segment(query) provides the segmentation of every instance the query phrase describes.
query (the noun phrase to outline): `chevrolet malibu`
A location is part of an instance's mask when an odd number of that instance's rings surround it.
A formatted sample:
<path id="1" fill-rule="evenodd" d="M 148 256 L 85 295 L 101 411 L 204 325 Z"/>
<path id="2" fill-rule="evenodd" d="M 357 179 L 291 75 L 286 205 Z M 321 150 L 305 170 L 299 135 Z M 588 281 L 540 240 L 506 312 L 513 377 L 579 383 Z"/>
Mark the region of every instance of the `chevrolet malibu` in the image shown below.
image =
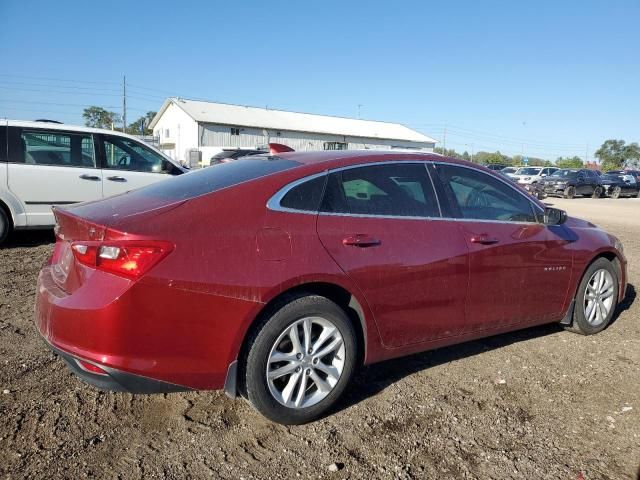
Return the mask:
<path id="1" fill-rule="evenodd" d="M 608 326 L 626 290 L 626 261 L 619 240 L 590 223 L 545 206 L 502 177 L 470 163 L 427 154 L 360 152 L 283 153 L 276 156 L 260 155 L 208 168 L 108 199 L 55 209 L 57 244 L 37 280 L 36 326 L 50 347 L 61 356 L 76 375 L 99 388 L 142 393 L 223 389 L 231 396 L 241 395 L 270 420 L 287 424 L 305 423 L 321 416 L 338 401 L 358 366 L 540 324 L 556 322 L 580 334 L 594 334 Z"/>

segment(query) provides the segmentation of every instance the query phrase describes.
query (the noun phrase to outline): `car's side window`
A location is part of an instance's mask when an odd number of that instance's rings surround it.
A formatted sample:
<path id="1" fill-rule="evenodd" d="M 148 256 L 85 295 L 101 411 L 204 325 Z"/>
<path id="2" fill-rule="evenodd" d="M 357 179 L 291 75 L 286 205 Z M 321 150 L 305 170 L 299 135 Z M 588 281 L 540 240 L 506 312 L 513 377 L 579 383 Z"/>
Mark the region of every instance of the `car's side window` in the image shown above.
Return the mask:
<path id="1" fill-rule="evenodd" d="M 526 197 L 507 184 L 478 170 L 450 165 L 438 165 L 437 169 L 439 178 L 444 188 L 452 208 L 452 212 L 455 216 L 466 219 L 502 221 L 537 222 L 532 203 Z"/>
<path id="2" fill-rule="evenodd" d="M 371 165 L 334 172 L 329 175 L 321 208 L 323 212 L 361 215 L 415 217 L 436 217 L 440 216 L 436 197 L 424 164 L 406 163 L 400 162 L 392 164 Z"/>
<path id="3" fill-rule="evenodd" d="M 103 149 L 105 157 L 105 163 L 104 168 L 111 169 L 155 173 L 172 173 L 173 165 L 160 155 L 153 151 L 134 141 L 124 137 L 105 135 L 103 138 Z"/>
<path id="4" fill-rule="evenodd" d="M 317 212 L 321 201 L 326 179 L 326 174 L 322 176 L 308 180 L 290 189 L 284 196 L 280 202 L 280 206 L 286 208 L 304 211 L 310 211 Z"/>
<path id="5" fill-rule="evenodd" d="M 96 165 L 93 138 L 92 134 L 80 134 L 61 132 L 54 130 L 21 130 L 17 154 L 13 159 L 13 162 L 38 165 L 94 168 Z"/>

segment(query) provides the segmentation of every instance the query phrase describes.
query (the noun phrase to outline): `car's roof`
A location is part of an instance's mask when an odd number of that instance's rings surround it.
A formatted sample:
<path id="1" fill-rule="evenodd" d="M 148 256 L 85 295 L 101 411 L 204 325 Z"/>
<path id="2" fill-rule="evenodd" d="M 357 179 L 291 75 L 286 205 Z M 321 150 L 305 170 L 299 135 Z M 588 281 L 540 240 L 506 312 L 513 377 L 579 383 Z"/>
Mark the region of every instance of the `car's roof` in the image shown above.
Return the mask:
<path id="1" fill-rule="evenodd" d="M 340 151 L 287 152 L 278 154 L 277 156 L 283 158 L 296 161 L 305 165 L 310 165 L 321 166 L 325 169 L 337 168 L 343 166 L 381 162 L 384 161 L 444 161 L 471 165 L 478 167 L 479 165 L 467 161 L 450 158 L 434 153 L 424 152 L 384 150 L 343 150 Z"/>
<path id="2" fill-rule="evenodd" d="M 139 138 L 119 131 L 95 128 L 77 125 L 60 123 L 51 121 L 36 121 L 14 120 L 7 120 L 8 126 L 12 126 L 26 128 L 44 128 L 52 130 L 75 131 L 89 133 L 101 133 L 120 136 L 130 138 L 136 140 L 140 140 Z"/>

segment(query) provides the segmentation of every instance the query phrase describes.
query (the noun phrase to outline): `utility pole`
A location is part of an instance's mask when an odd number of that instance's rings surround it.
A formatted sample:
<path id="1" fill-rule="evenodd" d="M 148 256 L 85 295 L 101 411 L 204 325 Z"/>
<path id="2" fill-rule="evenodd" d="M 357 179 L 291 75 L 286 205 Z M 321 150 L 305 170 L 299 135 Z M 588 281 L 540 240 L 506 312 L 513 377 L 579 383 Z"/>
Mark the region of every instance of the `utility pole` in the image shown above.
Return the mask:
<path id="1" fill-rule="evenodd" d="M 361 107 L 364 105 L 360 104 L 359 104 L 357 105 L 358 109 L 358 119 L 361 119 Z"/>
<path id="2" fill-rule="evenodd" d="M 588 144 L 586 144 L 585 153 L 585 167 L 588 163 Z"/>
<path id="3" fill-rule="evenodd" d="M 123 120 L 123 127 L 122 131 L 125 132 L 126 130 L 127 123 L 126 108 L 126 76 L 123 76 L 123 112 L 122 116 Z"/>
<path id="4" fill-rule="evenodd" d="M 443 134 L 443 149 L 442 154 L 445 155 L 446 155 L 446 139 L 447 127 L 445 122 L 445 124 Z"/>

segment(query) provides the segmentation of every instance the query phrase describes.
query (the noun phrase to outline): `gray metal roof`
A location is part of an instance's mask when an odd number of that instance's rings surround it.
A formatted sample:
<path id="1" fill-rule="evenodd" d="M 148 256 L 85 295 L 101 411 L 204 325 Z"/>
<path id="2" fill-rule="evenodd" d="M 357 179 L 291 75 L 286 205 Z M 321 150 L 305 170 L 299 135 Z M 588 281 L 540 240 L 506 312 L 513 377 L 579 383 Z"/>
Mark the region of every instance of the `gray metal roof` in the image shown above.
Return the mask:
<path id="1" fill-rule="evenodd" d="M 166 100 L 150 124 L 150 129 L 155 126 L 166 109 L 172 103 L 178 106 L 197 122 L 251 127 L 278 130 L 298 131 L 357 137 L 397 140 L 425 143 L 436 143 L 436 140 L 395 122 L 394 123 L 294 112 L 220 103 L 191 100 L 171 97 Z"/>

